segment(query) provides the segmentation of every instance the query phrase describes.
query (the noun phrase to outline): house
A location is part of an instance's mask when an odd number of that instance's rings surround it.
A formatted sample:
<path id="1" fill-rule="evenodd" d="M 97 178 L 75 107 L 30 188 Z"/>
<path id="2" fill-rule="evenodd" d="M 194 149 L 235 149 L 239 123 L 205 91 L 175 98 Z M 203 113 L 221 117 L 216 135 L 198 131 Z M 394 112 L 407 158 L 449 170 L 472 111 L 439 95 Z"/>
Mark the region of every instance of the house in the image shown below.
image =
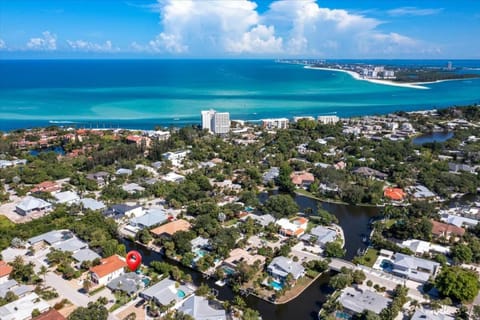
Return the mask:
<path id="1" fill-rule="evenodd" d="M 1 260 L 0 261 L 0 284 L 7 282 L 8 279 L 11 272 L 12 272 L 13 268 L 5 262 Z"/>
<path id="2" fill-rule="evenodd" d="M 177 302 L 181 301 L 194 292 L 194 290 L 187 286 L 182 285 L 175 281 L 168 278 L 166 278 L 148 288 L 138 295 L 148 301 L 153 300 L 156 304 L 165 306 L 170 304 L 172 301 Z"/>
<path id="3" fill-rule="evenodd" d="M 66 252 L 71 252 L 73 253 L 79 250 L 83 249 L 88 248 L 88 245 L 84 242 L 79 239 L 75 236 L 70 239 L 62 241 L 57 242 L 51 245 L 53 249 L 61 251 Z"/>
<path id="4" fill-rule="evenodd" d="M 163 166 L 163 162 L 161 161 L 155 161 L 157 162 L 153 162 L 151 165 L 154 169 L 158 170 L 159 169 Z"/>
<path id="5" fill-rule="evenodd" d="M 180 166 L 183 162 L 186 157 L 190 151 L 188 150 L 179 150 L 181 151 L 171 152 L 167 152 L 163 154 L 162 153 L 162 158 L 166 160 L 168 160 L 175 166 Z"/>
<path id="6" fill-rule="evenodd" d="M 125 216 L 130 217 L 137 217 L 143 215 L 143 209 L 140 205 L 128 206 L 130 205 L 121 204 L 117 204 L 119 205 L 114 205 L 109 208 L 103 212 L 103 215 L 114 218 L 115 219 L 119 219 L 125 217 Z"/>
<path id="7" fill-rule="evenodd" d="M 215 301 L 211 301 L 204 297 L 195 295 L 192 295 L 184 301 L 182 303 L 177 309 L 179 311 L 190 316 L 196 320 L 227 320 L 226 312 L 221 304 Z"/>
<path id="8" fill-rule="evenodd" d="M 291 237 L 292 236 L 298 237 L 302 235 L 306 230 L 308 225 L 308 219 L 303 217 L 299 217 L 292 221 L 289 220 L 285 218 L 283 218 L 277 221 L 276 224 L 280 226 L 280 234 L 282 235 Z"/>
<path id="9" fill-rule="evenodd" d="M 32 285 L 24 285 L 20 284 L 15 280 L 12 279 L 8 280 L 3 283 L 0 283 L 0 298 L 5 298 L 8 292 L 12 292 L 14 294 L 19 297 L 22 297 L 34 291 L 35 287 Z"/>
<path id="10" fill-rule="evenodd" d="M 0 319 L 5 320 L 30 319 L 32 319 L 31 312 L 36 309 L 42 313 L 48 311 L 50 308 L 49 304 L 42 299 L 35 293 L 31 292 L 25 295 L 21 295 L 19 299 L 0 307 Z"/>
<path id="11" fill-rule="evenodd" d="M 44 313 L 43 313 L 39 316 L 34 318 L 34 320 L 66 320 L 66 318 L 56 310 L 53 308 L 48 311 Z"/>
<path id="12" fill-rule="evenodd" d="M 392 300 L 385 297 L 375 292 L 368 290 L 363 290 L 357 289 L 350 287 L 346 287 L 343 291 L 339 298 L 339 302 L 343 307 L 344 311 L 353 315 L 363 313 L 366 309 L 376 314 L 380 314 L 382 310 L 388 307 Z"/>
<path id="13" fill-rule="evenodd" d="M 21 202 L 16 205 L 16 212 L 21 215 L 25 216 L 35 211 L 47 211 L 51 209 L 52 209 L 52 204 L 42 199 L 31 196 L 26 196 Z"/>
<path id="14" fill-rule="evenodd" d="M 169 182 L 179 183 L 184 181 L 185 179 L 186 178 L 182 175 L 178 174 L 174 172 L 169 172 L 169 173 L 165 175 L 162 177 L 160 178 L 164 181 Z"/>
<path id="15" fill-rule="evenodd" d="M 190 241 L 192 252 L 195 252 L 196 250 L 203 249 L 208 249 L 210 248 L 209 239 L 198 236 Z"/>
<path id="16" fill-rule="evenodd" d="M 31 315 L 33 310 L 37 310 L 41 313 L 48 311 L 50 309 L 50 305 L 36 294 L 35 293 L 31 293 L 17 300 L 7 304 L 0 307 L 0 319 L 5 320 L 16 320 L 31 319 Z"/>
<path id="17" fill-rule="evenodd" d="M 103 187 L 109 179 L 110 175 L 108 172 L 103 171 L 99 171 L 99 172 L 88 174 L 86 176 L 87 179 L 91 180 L 96 182 L 99 187 Z"/>
<path id="18" fill-rule="evenodd" d="M 425 259 L 414 257 L 400 253 L 395 253 L 394 258 L 392 272 L 394 274 L 411 280 L 423 283 L 427 282 L 431 276 L 434 278 L 441 264 Z"/>
<path id="19" fill-rule="evenodd" d="M 180 219 L 165 224 L 151 230 L 151 233 L 158 237 L 163 236 L 168 236 L 170 237 L 175 233 L 179 231 L 186 231 L 190 230 L 191 226 L 191 225 L 188 221 L 181 219 Z"/>
<path id="20" fill-rule="evenodd" d="M 449 172 L 453 173 L 466 172 L 474 174 L 477 174 L 475 168 L 465 164 L 449 163 L 448 162 Z"/>
<path id="21" fill-rule="evenodd" d="M 314 175 L 308 172 L 303 171 L 301 172 L 292 172 L 290 176 L 292 183 L 298 187 L 306 187 L 313 183 L 314 181 Z"/>
<path id="22" fill-rule="evenodd" d="M 257 223 L 264 227 L 265 227 L 271 223 L 275 223 L 275 219 L 272 215 L 268 214 L 260 215 L 251 214 L 246 217 L 253 219 Z"/>
<path id="23" fill-rule="evenodd" d="M 231 251 L 228 258 L 223 261 L 224 265 L 225 265 L 233 269 L 236 269 L 239 263 L 243 262 L 250 266 L 252 266 L 258 261 L 260 269 L 265 263 L 266 258 L 264 256 L 260 255 L 253 255 L 249 253 L 249 252 L 245 250 L 240 248 L 236 248 Z"/>
<path id="24" fill-rule="evenodd" d="M 99 210 L 103 210 L 107 207 L 106 206 L 102 201 L 98 201 L 94 199 L 90 198 L 82 198 L 84 199 L 80 199 L 80 203 L 84 210 L 85 209 L 95 211 Z"/>
<path id="25" fill-rule="evenodd" d="M 143 145 L 144 147 L 149 148 L 151 143 L 151 139 L 149 137 L 145 137 L 137 135 L 128 135 L 126 138 L 126 143 L 129 144 L 135 144 L 140 147 L 141 146 Z"/>
<path id="26" fill-rule="evenodd" d="M 109 282 L 115 278 L 120 276 L 120 275 L 124 274 L 124 269 L 127 265 L 124 259 L 117 255 L 113 255 L 107 258 L 101 259 L 101 264 L 90 268 L 90 272 L 91 278 L 93 282 L 99 285 L 105 285 Z"/>
<path id="27" fill-rule="evenodd" d="M 96 259 L 100 259 L 101 258 L 97 253 L 92 250 L 88 248 L 82 248 L 72 254 L 72 258 L 80 265 L 85 261 L 92 261 Z"/>
<path id="28" fill-rule="evenodd" d="M 132 170 L 130 169 L 123 168 L 119 168 L 115 173 L 117 175 L 119 175 L 128 176 L 132 174 Z"/>
<path id="29" fill-rule="evenodd" d="M 115 292 L 118 291 L 125 293 L 130 296 L 132 296 L 144 288 L 145 284 L 143 281 L 143 277 L 134 272 L 131 272 L 120 275 L 108 283 L 106 287 Z"/>
<path id="30" fill-rule="evenodd" d="M 417 200 L 425 200 L 432 199 L 436 197 L 436 194 L 431 191 L 426 187 L 422 185 L 419 185 L 411 187 L 409 189 L 411 193 L 413 198 Z"/>
<path id="31" fill-rule="evenodd" d="M 456 319 L 452 316 L 447 315 L 440 312 L 422 308 L 418 308 L 410 319 L 411 320 L 453 320 Z"/>
<path id="32" fill-rule="evenodd" d="M 459 227 L 475 227 L 479 222 L 479 220 L 464 217 L 456 215 L 448 214 L 441 216 L 441 220 L 446 223 L 452 225 Z"/>
<path id="33" fill-rule="evenodd" d="M 387 178 L 389 176 L 388 175 L 384 173 L 374 169 L 372 169 L 368 167 L 359 167 L 355 169 L 354 168 L 353 173 L 357 174 L 362 175 L 369 178 L 375 178 L 383 180 Z"/>
<path id="34" fill-rule="evenodd" d="M 64 204 L 71 205 L 77 203 L 80 199 L 80 198 L 76 192 L 70 191 L 63 191 L 65 192 L 60 192 L 55 194 L 54 197 L 56 201 L 56 203 L 60 204 Z"/>
<path id="35" fill-rule="evenodd" d="M 44 181 L 44 182 L 37 184 L 34 188 L 30 190 L 32 194 L 33 193 L 42 192 L 47 192 L 52 193 L 57 192 L 61 190 L 61 188 L 56 182 L 50 181 Z"/>
<path id="36" fill-rule="evenodd" d="M 315 242 L 316 245 L 323 248 L 327 243 L 335 241 L 337 237 L 337 234 L 335 230 L 330 229 L 323 226 L 317 226 L 313 228 L 312 228 L 309 234 L 304 234 L 299 238 L 302 240 L 307 242 L 311 242 L 312 237 L 316 239 Z"/>
<path id="37" fill-rule="evenodd" d="M 122 185 L 122 189 L 128 193 L 131 194 L 139 193 L 145 191 L 145 188 L 141 186 L 136 183 L 128 183 L 130 184 Z"/>
<path id="38" fill-rule="evenodd" d="M 274 258 L 267 268 L 267 272 L 272 276 L 280 280 L 284 281 L 289 273 L 291 274 L 295 280 L 299 279 L 301 277 L 305 274 L 305 270 L 301 264 L 283 256 L 279 256 Z"/>
<path id="39" fill-rule="evenodd" d="M 465 233 L 465 229 L 462 228 L 457 226 L 440 222 L 433 220 L 431 220 L 433 226 L 432 227 L 432 234 L 437 237 L 443 237 L 447 239 L 448 239 L 452 236 L 457 237 L 462 237 Z"/>
<path id="40" fill-rule="evenodd" d="M 131 218 L 129 222 L 130 226 L 134 227 L 138 229 L 150 228 L 154 226 L 165 222 L 168 220 L 168 216 L 163 209 L 157 208 L 150 208 L 145 214 L 138 217 Z"/>
<path id="41" fill-rule="evenodd" d="M 401 201 L 405 199 L 406 195 L 406 193 L 400 188 L 393 188 L 389 187 L 384 190 L 384 196 L 389 199 L 395 201 Z"/>
<path id="42" fill-rule="evenodd" d="M 344 170 L 346 167 L 346 163 L 344 161 L 340 161 L 338 162 L 334 165 L 334 168 L 337 170 Z"/>
<path id="43" fill-rule="evenodd" d="M 431 252 L 438 253 L 446 255 L 450 252 L 450 248 L 442 246 L 421 240 L 413 239 L 409 239 L 411 240 L 406 240 L 402 242 L 399 246 L 401 247 L 410 249 L 413 252 L 418 255 L 422 255 L 422 254 Z"/>
<path id="44" fill-rule="evenodd" d="M 72 231 L 65 229 L 60 230 L 53 230 L 49 232 L 27 239 L 28 244 L 35 247 L 36 250 L 47 245 L 52 245 L 74 238 L 75 236 Z"/>

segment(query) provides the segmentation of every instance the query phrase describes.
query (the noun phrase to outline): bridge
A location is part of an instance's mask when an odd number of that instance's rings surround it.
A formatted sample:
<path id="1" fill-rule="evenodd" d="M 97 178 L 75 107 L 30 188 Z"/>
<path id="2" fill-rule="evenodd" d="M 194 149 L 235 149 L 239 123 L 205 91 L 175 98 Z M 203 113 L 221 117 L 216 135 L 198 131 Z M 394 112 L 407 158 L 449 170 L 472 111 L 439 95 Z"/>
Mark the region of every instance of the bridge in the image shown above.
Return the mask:
<path id="1" fill-rule="evenodd" d="M 330 263 L 329 264 L 330 269 L 335 271 L 340 272 L 343 267 L 345 267 L 349 269 L 356 269 L 356 265 L 353 263 L 342 259 L 336 258 L 332 258 Z"/>

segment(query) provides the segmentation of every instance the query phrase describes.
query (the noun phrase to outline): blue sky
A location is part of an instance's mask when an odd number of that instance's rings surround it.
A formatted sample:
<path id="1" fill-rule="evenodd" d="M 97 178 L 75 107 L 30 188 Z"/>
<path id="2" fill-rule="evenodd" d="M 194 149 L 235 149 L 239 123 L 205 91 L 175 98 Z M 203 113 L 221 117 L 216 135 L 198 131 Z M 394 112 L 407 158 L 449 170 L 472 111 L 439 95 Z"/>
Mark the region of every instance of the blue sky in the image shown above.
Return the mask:
<path id="1" fill-rule="evenodd" d="M 337 1 L 293 0 L 262 1 L 244 0 L 110 0 L 0 0 L 0 58 L 7 58 L 192 58 L 263 58 L 300 57 L 323 58 L 448 58 L 480 58 L 480 0 L 424 0 L 420 1 L 350 0 Z"/>

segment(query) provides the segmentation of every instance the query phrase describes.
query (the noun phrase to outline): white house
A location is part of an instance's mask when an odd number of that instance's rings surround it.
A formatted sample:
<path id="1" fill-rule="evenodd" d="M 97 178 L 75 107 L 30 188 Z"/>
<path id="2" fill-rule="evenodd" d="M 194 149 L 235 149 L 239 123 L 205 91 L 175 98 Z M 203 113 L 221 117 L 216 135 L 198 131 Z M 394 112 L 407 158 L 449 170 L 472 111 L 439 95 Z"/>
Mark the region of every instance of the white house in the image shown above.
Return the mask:
<path id="1" fill-rule="evenodd" d="M 31 196 L 26 196 L 21 202 L 17 204 L 16 208 L 16 212 L 20 214 L 21 215 L 26 215 L 31 213 L 34 211 L 50 210 L 53 206 L 48 202 L 42 199 Z"/>
<path id="2" fill-rule="evenodd" d="M 41 313 L 48 311 L 50 309 L 50 305 L 36 294 L 35 293 L 31 293 L 17 300 L 0 307 L 0 319 L 5 320 L 18 320 L 31 319 L 32 317 L 31 315 L 33 310 L 36 309 Z"/>
<path id="3" fill-rule="evenodd" d="M 65 204 L 69 205 L 74 204 L 79 202 L 80 198 L 76 192 L 70 191 L 66 191 L 64 192 L 60 192 L 55 194 L 54 196 L 58 204 Z"/>
<path id="4" fill-rule="evenodd" d="M 91 278 L 93 282 L 99 285 L 106 285 L 107 283 L 125 273 L 124 269 L 127 265 L 124 259 L 117 255 L 112 255 L 111 257 L 105 258 L 101 260 L 101 264 L 90 268 L 90 272 Z"/>
<path id="5" fill-rule="evenodd" d="M 171 152 L 167 152 L 163 154 L 162 155 L 163 158 L 170 161 L 174 166 L 180 166 L 190 151 L 188 150 L 179 150 L 181 151 Z"/>

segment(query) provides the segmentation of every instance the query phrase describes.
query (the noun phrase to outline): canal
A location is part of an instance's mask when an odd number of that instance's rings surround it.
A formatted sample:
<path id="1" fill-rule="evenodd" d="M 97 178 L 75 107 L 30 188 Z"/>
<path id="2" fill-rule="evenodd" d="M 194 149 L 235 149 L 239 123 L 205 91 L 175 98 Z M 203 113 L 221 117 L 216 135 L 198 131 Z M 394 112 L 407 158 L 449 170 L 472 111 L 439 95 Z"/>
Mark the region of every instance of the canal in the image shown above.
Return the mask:
<path id="1" fill-rule="evenodd" d="M 245 298 L 247 305 L 261 314 L 263 320 L 285 320 L 298 319 L 300 320 L 317 319 L 317 315 L 328 294 L 332 292 L 328 285 L 331 274 L 327 273 L 320 277 L 303 292 L 300 296 L 286 304 L 276 305 L 270 303 L 251 295 Z M 375 207 L 362 207 L 322 202 L 321 207 L 335 215 L 339 221 L 339 225 L 343 228 L 345 239 L 346 259 L 351 259 L 356 255 L 357 251 L 366 248 L 367 245 L 362 241 L 364 236 L 370 234 L 369 223 L 370 219 L 379 214 L 379 209 Z M 190 274 L 195 285 L 199 285 L 205 283 L 218 291 L 218 298 L 223 301 L 228 300 L 232 300 L 234 295 L 229 286 L 220 287 L 216 286 L 213 279 L 204 279 L 201 273 L 183 266 L 176 262 L 166 258 L 155 252 L 152 252 L 128 240 L 123 240 L 128 250 L 138 250 L 142 255 L 144 264 L 148 265 L 153 261 L 167 261 L 172 264 L 177 265 L 181 270 Z M 315 215 L 319 201 L 298 194 L 295 199 L 302 212 L 307 208 L 311 208 Z"/>
<path id="2" fill-rule="evenodd" d="M 454 132 L 445 132 L 441 131 L 443 132 L 434 132 L 422 135 L 415 138 L 412 141 L 414 145 L 421 145 L 427 143 L 440 142 L 438 143 L 444 142 L 450 139 L 454 136 Z"/>

